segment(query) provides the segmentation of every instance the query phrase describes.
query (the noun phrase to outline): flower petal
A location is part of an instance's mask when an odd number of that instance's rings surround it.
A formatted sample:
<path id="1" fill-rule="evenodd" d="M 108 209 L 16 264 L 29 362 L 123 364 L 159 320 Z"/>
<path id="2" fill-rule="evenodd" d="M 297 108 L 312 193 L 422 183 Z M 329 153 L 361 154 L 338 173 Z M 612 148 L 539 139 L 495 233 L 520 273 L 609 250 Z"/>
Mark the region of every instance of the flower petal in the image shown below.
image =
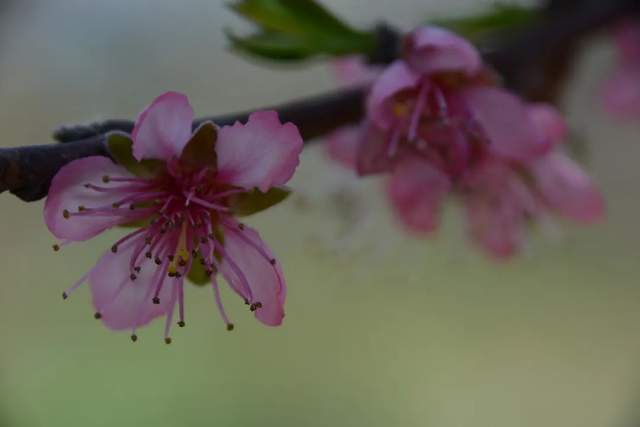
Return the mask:
<path id="1" fill-rule="evenodd" d="M 243 284 L 231 265 L 232 261 L 243 274 L 250 288 L 253 297 L 251 303 L 259 302 L 262 306 L 255 311 L 256 318 L 266 325 L 276 326 L 281 324 L 284 316 L 284 304 L 286 296 L 286 287 L 284 277 L 279 263 L 275 262 L 275 258 L 256 231 L 246 226 L 241 231 L 236 227 L 224 226 L 224 247 L 226 254 L 222 261 L 221 272 L 234 290 L 242 289 Z M 269 261 L 270 259 L 274 260 L 274 265 Z M 246 294 L 241 296 L 247 298 Z"/>
<path id="2" fill-rule="evenodd" d="M 407 65 L 403 60 L 396 60 L 383 72 L 373 85 L 367 100 L 367 112 L 369 120 L 384 130 L 388 130 L 394 125 L 397 120 L 394 110 L 394 97 L 405 91 L 416 89 L 418 82 L 418 77 Z"/>
<path id="3" fill-rule="evenodd" d="M 491 150 L 498 155 L 517 160 L 526 160 L 540 153 L 544 148 L 544 137 L 535 127 L 529 116 L 527 107 L 520 99 L 505 90 L 492 87 L 477 86 L 466 90 L 461 94 L 461 100 L 465 102 L 472 116 L 479 124 L 488 140 Z"/>
<path id="4" fill-rule="evenodd" d="M 172 305 L 173 288 L 176 284 L 177 279 L 167 277 L 163 270 L 152 261 L 142 256 L 143 262 L 135 280 L 130 280 L 130 260 L 137 248 L 136 241 L 120 246 L 116 254 L 108 250 L 100 259 L 89 275 L 89 281 L 92 293 L 92 301 L 96 312 L 100 313 L 102 321 L 109 329 L 120 330 L 141 327 L 147 324 L 155 318 L 164 315 Z M 160 304 L 153 304 L 152 300 L 158 280 L 165 280 L 159 295 Z"/>
<path id="5" fill-rule="evenodd" d="M 384 135 L 380 130 L 368 123 L 362 124 L 363 132 L 357 147 L 356 160 L 356 171 L 361 176 L 383 173 L 392 170 L 394 162 L 394 158 L 389 155 L 387 142 Z M 397 157 L 401 153 L 396 153 Z"/>
<path id="6" fill-rule="evenodd" d="M 124 168 L 114 164 L 110 159 L 100 156 L 92 156 L 70 162 L 60 169 L 52 181 L 44 209 L 44 219 L 48 228 L 57 238 L 75 241 L 84 241 L 115 225 L 136 219 L 140 219 L 140 213 L 123 209 L 121 215 L 117 212 L 113 215 L 71 215 L 67 219 L 63 213 L 66 209 L 71 213 L 78 211 L 80 207 L 89 208 L 105 207 L 110 208 L 112 203 L 119 201 L 131 193 L 126 191 L 99 192 L 85 187 L 85 184 L 92 184 L 104 187 L 118 188 L 118 183 L 103 183 L 102 179 L 104 175 L 135 178 Z"/>
<path id="7" fill-rule="evenodd" d="M 325 145 L 327 155 L 333 160 L 339 163 L 343 166 L 349 169 L 355 169 L 357 159 L 358 147 L 362 138 L 362 133 L 364 130 L 362 125 L 356 125 L 354 126 L 344 126 L 331 133 L 327 138 Z"/>
<path id="8" fill-rule="evenodd" d="M 640 117 L 640 62 L 633 64 L 622 64 L 615 70 L 604 84 L 602 88 L 602 97 L 605 109 L 612 115 L 622 120 L 636 119 Z"/>
<path id="9" fill-rule="evenodd" d="M 482 63 L 479 53 L 473 45 L 463 38 L 449 31 L 440 28 L 427 26 L 418 29 L 410 34 L 406 40 L 406 59 L 409 64 L 416 72 L 421 73 L 460 72 L 470 75 L 476 73 L 480 70 Z"/>
<path id="10" fill-rule="evenodd" d="M 602 196 L 588 176 L 581 167 L 563 153 L 557 152 L 546 155 L 532 164 L 532 170 L 536 180 L 537 187 L 546 203 L 560 215 L 580 222 L 589 223 L 602 219 L 604 215 L 605 205 Z"/>
<path id="11" fill-rule="evenodd" d="M 380 68 L 366 63 L 365 59 L 359 55 L 351 55 L 349 56 L 339 57 L 331 62 L 332 70 L 336 80 L 341 84 L 345 86 L 350 86 L 358 84 L 370 84 L 380 73 Z"/>
<path id="12" fill-rule="evenodd" d="M 256 187 L 265 192 L 271 187 L 285 184 L 292 176 L 299 162 L 299 156 L 303 146 L 303 142 L 297 127 L 291 123 L 281 124 L 276 111 L 261 111 L 250 114 L 247 124 L 236 123 L 232 126 L 224 126 L 219 130 L 216 148 L 218 160 L 218 178 L 223 182 L 249 189 Z"/>
<path id="13" fill-rule="evenodd" d="M 186 95 L 175 92 L 166 92 L 158 97 L 139 114 L 132 133 L 133 145 L 133 155 L 138 160 L 153 158 L 167 160 L 175 156 L 179 156 L 191 136 L 194 113 Z"/>
<path id="14" fill-rule="evenodd" d="M 427 233 L 435 230 L 438 224 L 440 207 L 444 198 L 451 189 L 451 183 L 447 176 L 428 162 L 415 157 L 407 157 L 398 164 L 388 183 L 388 195 L 395 211 L 407 229 L 417 233 Z"/>
<path id="15" fill-rule="evenodd" d="M 544 141 L 542 153 L 547 151 L 557 144 L 564 142 L 568 134 L 567 126 L 560 112 L 550 105 L 542 103 L 530 104 L 528 108 L 530 118 L 534 125 L 543 136 Z"/>
<path id="16" fill-rule="evenodd" d="M 539 211 L 535 198 L 524 182 L 512 171 L 508 165 L 498 161 L 490 161 L 476 168 L 467 178 L 469 188 L 464 194 L 464 198 L 470 234 L 473 240 L 495 257 L 505 259 L 515 254 L 524 241 L 526 222 Z"/>

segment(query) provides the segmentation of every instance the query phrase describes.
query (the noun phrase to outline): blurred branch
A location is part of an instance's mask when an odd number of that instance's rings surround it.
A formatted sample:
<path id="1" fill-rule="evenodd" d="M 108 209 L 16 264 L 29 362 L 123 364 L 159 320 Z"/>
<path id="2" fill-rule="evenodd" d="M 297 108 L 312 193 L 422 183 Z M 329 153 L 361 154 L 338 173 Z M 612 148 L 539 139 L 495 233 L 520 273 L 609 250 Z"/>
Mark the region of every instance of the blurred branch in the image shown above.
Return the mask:
<path id="1" fill-rule="evenodd" d="M 503 34 L 496 38 L 484 54 L 485 60 L 504 76 L 506 85 L 529 99 L 540 100 L 552 100 L 556 98 L 576 52 L 575 45 L 585 36 L 616 20 L 637 12 L 640 8 L 640 0 L 550 0 L 543 9 L 539 19 L 515 33 Z M 133 122 L 125 120 L 109 120 L 87 126 L 78 126 L 62 128 L 55 132 L 54 138 L 64 144 L 0 149 L 0 192 L 8 190 L 25 201 L 37 200 L 45 196 L 52 178 L 60 167 L 72 160 L 93 155 L 109 156 L 103 144 L 104 134 L 113 130 L 132 131 Z M 329 133 L 342 126 L 359 121 L 363 117 L 366 88 L 360 87 L 310 98 L 271 108 L 279 112 L 281 120 L 295 123 L 306 141 Z M 378 27 L 378 47 L 370 59 L 375 63 L 390 62 L 398 55 L 400 35 L 385 25 Z M 236 121 L 246 121 L 248 112 L 217 117 L 202 118 L 194 122 L 194 127 L 207 119 L 221 125 L 231 124 Z"/>

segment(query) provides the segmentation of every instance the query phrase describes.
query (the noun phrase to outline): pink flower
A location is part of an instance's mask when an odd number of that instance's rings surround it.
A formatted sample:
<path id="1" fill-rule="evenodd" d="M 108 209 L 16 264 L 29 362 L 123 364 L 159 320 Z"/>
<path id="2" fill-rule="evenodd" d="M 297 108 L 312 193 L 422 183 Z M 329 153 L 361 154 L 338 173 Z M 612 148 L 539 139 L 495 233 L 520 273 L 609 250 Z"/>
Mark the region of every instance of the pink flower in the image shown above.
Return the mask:
<path id="1" fill-rule="evenodd" d="M 478 52 L 465 40 L 445 30 L 426 26 L 409 35 L 405 43 L 405 56 L 388 67 L 374 84 L 367 102 L 367 109 L 370 125 L 381 134 L 382 142 L 367 140 L 360 149 L 362 157 L 376 158 L 376 163 L 359 162 L 358 170 L 361 175 L 393 170 L 404 152 L 427 159 L 452 178 L 464 172 L 481 152 L 516 160 L 525 160 L 541 150 L 541 138 L 527 116 L 526 104 L 511 93 L 495 86 L 492 76 L 483 66 Z"/>
<path id="2" fill-rule="evenodd" d="M 246 124 L 237 123 L 219 129 L 211 122 L 205 123 L 192 133 L 193 111 L 185 95 L 169 91 L 154 100 L 138 117 L 132 135 L 112 134 L 108 139 L 109 149 L 120 164 L 103 157 L 89 157 L 71 162 L 60 170 L 53 180 L 44 209 L 45 222 L 52 233 L 64 243 L 87 240 L 116 225 L 135 224 L 136 229 L 115 242 L 91 270 L 63 294 L 65 298 L 83 283 L 89 281 L 96 315 L 108 327 L 115 330 L 130 329 L 132 340 L 137 340 L 136 329 L 147 324 L 157 317 L 166 316 L 165 339 L 169 344 L 172 319 L 177 305 L 180 327 L 185 325 L 183 291 L 185 278 L 209 278 L 220 313 L 229 330 L 233 327 L 224 311 L 217 283 L 217 272 L 221 273 L 229 285 L 249 306 L 259 321 L 275 327 L 283 321 L 286 286 L 280 265 L 255 230 L 239 222 L 235 215 L 251 213 L 281 200 L 287 193 L 279 187 L 290 179 L 297 167 L 302 141 L 297 128 L 291 123 L 281 124 L 275 111 L 253 112 Z"/>
<path id="3" fill-rule="evenodd" d="M 624 120 L 640 117 L 640 22 L 628 20 L 616 26 L 614 37 L 619 59 L 616 67 L 602 86 L 602 97 L 605 108 L 614 116 Z"/>
<path id="4" fill-rule="evenodd" d="M 534 158 L 524 162 L 514 161 L 507 162 L 498 158 L 487 158 L 471 170 L 460 184 L 460 190 L 466 209 L 469 231 L 472 239 L 496 258 L 508 258 L 518 251 L 525 239 L 528 225 L 545 215 L 554 214 L 572 220 L 587 224 L 600 220 L 604 214 L 604 201 L 589 177 L 580 167 L 561 151 L 557 145 L 562 144 L 566 135 L 566 127 L 558 112 L 548 105 L 534 104 L 528 107 L 530 118 L 545 138 L 547 149 Z"/>

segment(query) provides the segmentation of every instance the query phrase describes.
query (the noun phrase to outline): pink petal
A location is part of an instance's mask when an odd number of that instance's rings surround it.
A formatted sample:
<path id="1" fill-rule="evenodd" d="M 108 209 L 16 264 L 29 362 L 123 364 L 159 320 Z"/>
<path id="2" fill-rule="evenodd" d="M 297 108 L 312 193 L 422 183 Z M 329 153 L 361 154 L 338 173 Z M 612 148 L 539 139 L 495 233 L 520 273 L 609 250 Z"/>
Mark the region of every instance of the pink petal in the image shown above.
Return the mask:
<path id="1" fill-rule="evenodd" d="M 357 147 L 356 160 L 356 171 L 361 176 L 383 173 L 391 170 L 394 163 L 394 159 L 388 155 L 388 145 L 384 134 L 374 126 L 368 123 L 362 123 L 363 133 Z"/>
<path id="2" fill-rule="evenodd" d="M 636 119 L 640 118 L 640 61 L 636 64 L 621 65 L 612 74 L 604 84 L 602 90 L 602 97 L 605 108 L 614 116 L 623 120 Z"/>
<path id="3" fill-rule="evenodd" d="M 467 89 L 461 95 L 461 101 L 465 102 L 472 116 L 479 124 L 488 140 L 491 150 L 498 155 L 517 160 L 527 160 L 544 150 L 545 144 L 543 135 L 537 130 L 529 116 L 529 112 L 526 105 L 518 98 L 507 91 L 499 88 L 479 86 Z"/>
<path id="4" fill-rule="evenodd" d="M 470 75 L 477 73 L 481 69 L 482 62 L 478 51 L 473 45 L 463 38 L 449 31 L 435 27 L 422 27 L 410 34 L 406 40 L 406 59 L 409 64 L 416 72 L 421 73 L 460 72 Z"/>
<path id="5" fill-rule="evenodd" d="M 347 86 L 372 83 L 380 73 L 380 68 L 366 63 L 363 57 L 358 55 L 349 55 L 351 56 L 339 57 L 331 62 L 332 70 L 336 80 L 341 84 Z"/>
<path id="6" fill-rule="evenodd" d="M 158 97 L 139 114 L 132 133 L 134 157 L 139 160 L 146 158 L 163 159 L 167 160 L 175 156 L 179 156 L 192 134 L 192 124 L 194 113 L 186 95 L 175 92 L 166 92 Z"/>
<path id="7" fill-rule="evenodd" d="M 260 302 L 263 306 L 255 311 L 256 318 L 266 325 L 277 326 L 281 324 L 284 316 L 284 304 L 286 296 L 286 287 L 282 270 L 278 262 L 273 265 L 264 255 L 271 259 L 275 260 L 274 256 L 255 230 L 245 226 L 241 232 L 237 228 L 224 226 L 224 247 L 226 255 L 222 262 L 221 271 L 225 278 L 231 285 L 232 289 L 242 289 L 241 281 L 230 265 L 229 258 L 235 263 L 246 279 L 250 288 L 253 297 L 250 302 L 255 303 Z M 248 243 L 247 239 L 254 243 Z"/>
<path id="8" fill-rule="evenodd" d="M 101 314 L 103 323 L 108 327 L 115 330 L 120 330 L 141 327 L 147 324 L 155 318 L 164 315 L 172 304 L 172 298 L 177 279 L 167 277 L 153 261 L 142 256 L 143 262 L 135 280 L 130 280 L 130 259 L 134 255 L 136 244 L 131 243 L 120 246 L 117 253 L 112 253 L 110 249 L 100 259 L 89 275 L 89 281 L 92 293 L 92 300 L 95 310 Z M 160 304 L 153 304 L 152 300 L 158 278 L 165 281 L 159 294 Z"/>
<path id="9" fill-rule="evenodd" d="M 440 207 L 443 199 L 450 191 L 451 183 L 447 176 L 427 162 L 417 157 L 408 157 L 398 164 L 388 183 L 387 191 L 393 207 L 402 222 L 409 231 L 419 233 L 427 233 L 435 230 L 438 224 Z"/>
<path id="10" fill-rule="evenodd" d="M 362 139 L 362 133 L 364 130 L 360 124 L 355 126 L 344 126 L 333 132 L 328 136 L 325 145 L 327 155 L 333 160 L 339 163 L 349 169 L 355 169 L 359 144 Z"/>
<path id="11" fill-rule="evenodd" d="M 412 90 L 416 88 L 418 83 L 418 77 L 407 65 L 404 61 L 397 60 L 388 67 L 375 82 L 367 100 L 367 112 L 369 120 L 373 121 L 376 125 L 385 130 L 389 130 L 397 120 L 396 115 L 393 110 L 394 104 L 394 97 L 404 91 Z"/>
<path id="12" fill-rule="evenodd" d="M 131 176 L 127 170 L 114 164 L 110 159 L 100 156 L 93 156 L 73 161 L 61 168 L 52 181 L 44 209 L 44 220 L 49 229 L 57 238 L 78 241 L 86 240 L 117 224 L 129 221 L 130 217 L 126 215 L 102 216 L 78 216 L 72 215 L 68 218 L 63 217 L 63 211 L 78 212 L 79 207 L 92 208 L 103 207 L 110 208 L 112 203 L 119 201 L 131 193 L 125 191 L 111 192 L 99 192 L 86 188 L 84 184 L 92 184 L 104 187 L 116 187 L 122 184 L 114 183 L 103 184 L 102 179 L 104 175 L 126 177 Z"/>
<path id="13" fill-rule="evenodd" d="M 556 152 L 547 155 L 532 164 L 532 168 L 536 181 L 537 187 L 546 203 L 559 214 L 565 217 L 586 223 L 590 223 L 602 219 L 604 215 L 605 205 L 602 196 L 586 173 L 573 161 L 562 153 Z"/>
<path id="14" fill-rule="evenodd" d="M 232 126 L 225 126 L 220 129 L 216 146 L 219 172 L 218 176 L 221 181 L 248 189 L 258 187 L 262 192 L 267 191 L 270 187 L 284 184 L 291 178 L 299 162 L 299 156 L 303 146 L 303 142 L 297 127 L 291 123 L 281 124 L 276 111 L 261 111 L 250 114 L 247 124 L 236 123 Z"/>
<path id="15" fill-rule="evenodd" d="M 564 142 L 567 138 L 568 132 L 567 126 L 562 116 L 558 110 L 551 105 L 542 103 L 538 103 L 534 104 L 530 104 L 528 108 L 530 118 L 533 122 L 535 126 L 543 136 L 546 142 L 545 151 L 557 144 Z"/>
<path id="16" fill-rule="evenodd" d="M 522 244 L 525 236 L 525 228 L 529 219 L 537 214 L 539 210 L 535 198 L 526 185 L 506 164 L 498 161 L 490 161 L 480 166 L 467 177 L 469 187 L 464 194 L 464 198 L 470 234 L 474 241 L 481 246 L 496 258 L 507 258 L 515 254 Z"/>

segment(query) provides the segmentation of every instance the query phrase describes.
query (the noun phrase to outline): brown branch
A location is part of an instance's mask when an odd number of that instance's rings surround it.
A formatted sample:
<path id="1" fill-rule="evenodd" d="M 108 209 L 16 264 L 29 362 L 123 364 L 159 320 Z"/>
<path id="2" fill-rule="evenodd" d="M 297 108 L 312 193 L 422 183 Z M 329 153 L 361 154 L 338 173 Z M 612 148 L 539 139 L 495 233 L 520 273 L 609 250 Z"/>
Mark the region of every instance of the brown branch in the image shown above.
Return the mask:
<path id="1" fill-rule="evenodd" d="M 558 89 L 569 71 L 571 60 L 576 51 L 575 46 L 583 37 L 616 20 L 638 12 L 640 0 L 553 0 L 547 4 L 539 20 L 515 33 L 500 35 L 494 42 L 491 49 L 484 54 L 485 60 L 503 75 L 508 86 L 528 98 L 538 100 L 553 100 L 558 94 Z M 28 201 L 38 200 L 46 195 L 51 180 L 60 167 L 72 160 L 93 155 L 109 156 L 103 144 L 104 134 L 112 130 L 132 131 L 133 122 L 125 120 L 110 120 L 90 125 L 62 128 L 55 133 L 54 137 L 63 144 L 0 149 L 0 192 L 8 190 L 23 200 Z M 295 123 L 306 141 L 326 134 L 342 126 L 359 121 L 364 113 L 365 88 L 360 87 L 310 98 L 271 108 L 277 110 L 282 120 Z M 400 36 L 384 25 L 378 28 L 380 49 L 371 59 L 376 62 L 389 62 L 397 55 Z M 194 122 L 194 127 L 205 120 L 211 120 L 220 125 L 246 120 L 248 112 L 200 119 Z"/>

